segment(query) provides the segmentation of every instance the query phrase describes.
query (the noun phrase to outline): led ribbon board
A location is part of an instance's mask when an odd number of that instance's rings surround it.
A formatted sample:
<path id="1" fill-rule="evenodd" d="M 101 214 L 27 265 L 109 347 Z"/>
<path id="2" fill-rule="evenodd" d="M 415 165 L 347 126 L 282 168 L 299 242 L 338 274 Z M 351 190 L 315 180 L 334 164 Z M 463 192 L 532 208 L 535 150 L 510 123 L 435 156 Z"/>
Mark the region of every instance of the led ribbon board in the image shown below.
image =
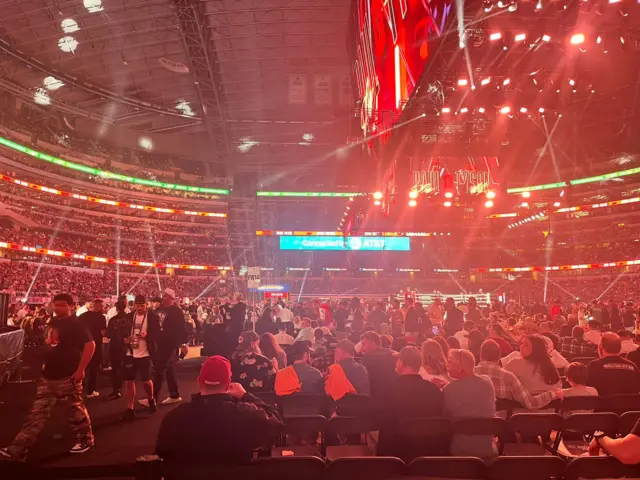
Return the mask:
<path id="1" fill-rule="evenodd" d="M 221 195 L 229 195 L 229 189 L 222 189 L 184 185 L 161 182 L 155 180 L 143 179 L 101 170 L 88 166 L 75 163 L 42 153 L 2 137 L 0 137 L 0 144 L 12 149 L 33 157 L 42 160 L 67 168 L 108 179 L 165 189 L 201 193 L 207 193 Z"/>
<path id="2" fill-rule="evenodd" d="M 295 250 L 338 251 L 342 250 L 355 251 L 410 251 L 410 237 L 349 237 L 327 236 L 309 236 L 305 237 L 287 236 L 280 236 L 280 250 Z"/>

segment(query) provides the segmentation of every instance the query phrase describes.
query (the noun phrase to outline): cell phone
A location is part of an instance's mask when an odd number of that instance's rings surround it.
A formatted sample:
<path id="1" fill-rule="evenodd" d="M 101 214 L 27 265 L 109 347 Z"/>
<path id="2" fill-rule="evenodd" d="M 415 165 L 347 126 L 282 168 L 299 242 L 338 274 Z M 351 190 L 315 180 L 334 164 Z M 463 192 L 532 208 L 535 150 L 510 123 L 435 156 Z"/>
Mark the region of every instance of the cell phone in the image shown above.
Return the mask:
<path id="1" fill-rule="evenodd" d="M 439 327 L 437 326 L 433 326 L 432 328 L 432 332 L 434 336 L 438 336 L 439 334 Z"/>

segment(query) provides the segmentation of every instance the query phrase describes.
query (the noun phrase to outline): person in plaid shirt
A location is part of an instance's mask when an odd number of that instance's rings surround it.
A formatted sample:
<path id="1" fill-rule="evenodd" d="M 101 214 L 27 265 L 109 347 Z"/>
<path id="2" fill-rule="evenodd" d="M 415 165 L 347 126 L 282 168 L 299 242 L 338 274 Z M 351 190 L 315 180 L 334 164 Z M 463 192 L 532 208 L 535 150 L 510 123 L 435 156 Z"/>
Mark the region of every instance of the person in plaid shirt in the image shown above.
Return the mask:
<path id="1" fill-rule="evenodd" d="M 595 357 L 597 354 L 597 346 L 590 342 L 584 339 L 585 332 L 582 326 L 573 326 L 571 337 L 565 337 L 561 338 L 559 348 L 560 352 L 565 358 L 586 357 Z"/>
<path id="2" fill-rule="evenodd" d="M 539 409 L 549 404 L 553 399 L 563 399 L 563 391 L 559 389 L 546 391 L 536 395 L 530 394 L 525 388 L 516 375 L 502 368 L 499 363 L 501 356 L 500 346 L 494 340 L 488 339 L 481 345 L 481 361 L 475 368 L 474 374 L 488 376 L 491 380 L 494 386 L 495 394 L 497 399 L 503 399 L 514 400 L 521 404 L 524 408 L 531 409 Z"/>

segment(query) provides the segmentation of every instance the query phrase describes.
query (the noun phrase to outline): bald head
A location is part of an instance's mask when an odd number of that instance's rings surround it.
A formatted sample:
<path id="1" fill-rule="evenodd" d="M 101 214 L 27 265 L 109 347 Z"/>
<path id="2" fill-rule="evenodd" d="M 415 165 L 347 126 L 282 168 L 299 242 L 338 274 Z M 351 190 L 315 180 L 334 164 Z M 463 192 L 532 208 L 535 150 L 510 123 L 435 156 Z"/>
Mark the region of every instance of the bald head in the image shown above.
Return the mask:
<path id="1" fill-rule="evenodd" d="M 618 355 L 621 350 L 621 342 L 620 338 L 616 333 L 612 332 L 604 332 L 601 337 L 599 348 L 601 356 L 614 355 Z"/>

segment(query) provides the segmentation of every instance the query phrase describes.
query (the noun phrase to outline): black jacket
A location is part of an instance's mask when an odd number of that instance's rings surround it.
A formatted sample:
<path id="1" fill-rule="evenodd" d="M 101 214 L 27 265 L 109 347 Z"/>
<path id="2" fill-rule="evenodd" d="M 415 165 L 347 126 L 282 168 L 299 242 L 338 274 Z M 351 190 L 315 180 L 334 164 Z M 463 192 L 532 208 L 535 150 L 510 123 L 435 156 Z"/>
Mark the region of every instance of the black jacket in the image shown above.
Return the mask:
<path id="1" fill-rule="evenodd" d="M 379 348 L 363 356 L 361 362 L 366 368 L 369 374 L 370 380 L 370 390 L 372 398 L 377 398 L 387 390 L 392 382 L 396 379 L 397 375 L 395 368 L 398 354 L 390 349 Z"/>
<path id="2" fill-rule="evenodd" d="M 185 319 L 182 311 L 177 305 L 171 305 L 166 307 L 162 307 L 156 310 L 159 320 L 160 329 L 156 343 L 158 348 L 158 352 L 162 354 L 166 354 L 174 351 L 182 345 L 186 343 L 187 339 L 187 332 Z"/>
<path id="3" fill-rule="evenodd" d="M 284 425 L 281 416 L 275 407 L 266 404 L 256 397 L 247 393 L 240 401 L 225 394 L 205 396 L 198 394 L 192 396 L 192 402 L 180 405 L 165 416 L 160 427 L 156 443 L 156 452 L 166 463 L 174 459 L 180 462 L 196 462 L 238 464 L 250 462 L 255 449 L 268 443 L 278 434 Z"/>

